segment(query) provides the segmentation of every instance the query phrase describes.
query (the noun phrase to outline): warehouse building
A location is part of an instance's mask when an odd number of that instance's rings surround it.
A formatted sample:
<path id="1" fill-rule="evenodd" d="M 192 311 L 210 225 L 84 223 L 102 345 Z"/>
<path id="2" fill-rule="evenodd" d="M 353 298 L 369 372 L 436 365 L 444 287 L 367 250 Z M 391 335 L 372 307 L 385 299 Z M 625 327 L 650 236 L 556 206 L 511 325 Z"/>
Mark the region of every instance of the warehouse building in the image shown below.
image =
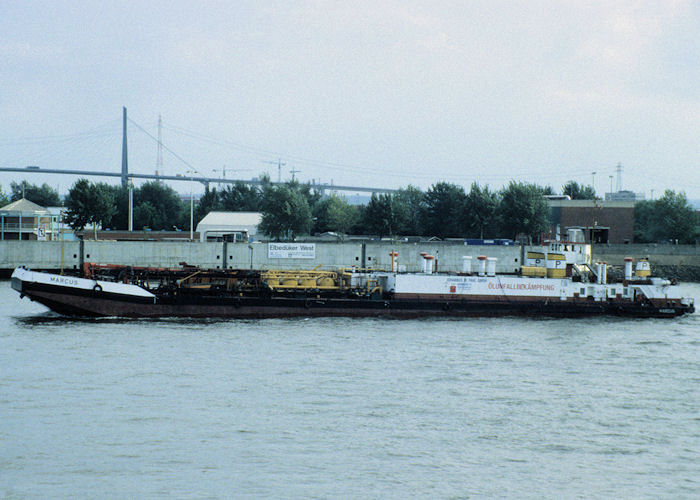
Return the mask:
<path id="1" fill-rule="evenodd" d="M 581 228 L 586 236 L 586 241 L 596 244 L 620 244 L 633 243 L 634 237 L 634 201 L 571 200 L 561 199 L 552 199 L 548 200 L 551 209 L 550 222 L 553 234 L 556 230 L 557 225 L 564 234 L 568 228 Z"/>

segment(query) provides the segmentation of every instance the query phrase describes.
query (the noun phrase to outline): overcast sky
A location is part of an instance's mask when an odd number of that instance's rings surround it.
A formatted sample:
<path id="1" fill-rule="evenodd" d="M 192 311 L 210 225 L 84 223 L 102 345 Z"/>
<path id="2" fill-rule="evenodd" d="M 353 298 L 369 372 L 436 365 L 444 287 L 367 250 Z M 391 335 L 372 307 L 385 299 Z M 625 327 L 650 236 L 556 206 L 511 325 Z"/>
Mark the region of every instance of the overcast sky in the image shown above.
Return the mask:
<path id="1" fill-rule="evenodd" d="M 163 115 L 162 142 L 185 162 L 165 151 L 164 174 L 184 174 L 190 165 L 206 176 L 218 176 L 223 166 L 230 169 L 225 176 L 250 178 L 266 171 L 276 180 L 277 168 L 265 162 L 283 159 L 283 180 L 293 167 L 301 180 L 394 188 L 411 184 L 426 188 L 440 179 L 468 186 L 475 181 L 498 188 L 512 179 L 548 184 L 559 190 L 569 178 L 590 185 L 594 172 L 597 192 L 607 192 L 618 162 L 623 166 L 622 188 L 657 195 L 665 189 L 685 190 L 690 198 L 700 198 L 700 4 L 697 0 L 635 1 L 358 1 L 100 2 L 22 1 L 0 1 L 0 166 L 120 170 L 121 112 L 125 105 L 132 120 L 156 137 L 158 116 Z M 154 173 L 158 146 L 142 129 L 129 124 L 130 171 Z M 75 178 L 28 175 L 29 182 L 49 181 L 65 193 Z M 5 192 L 18 175 L 1 173 L 0 182 Z"/>

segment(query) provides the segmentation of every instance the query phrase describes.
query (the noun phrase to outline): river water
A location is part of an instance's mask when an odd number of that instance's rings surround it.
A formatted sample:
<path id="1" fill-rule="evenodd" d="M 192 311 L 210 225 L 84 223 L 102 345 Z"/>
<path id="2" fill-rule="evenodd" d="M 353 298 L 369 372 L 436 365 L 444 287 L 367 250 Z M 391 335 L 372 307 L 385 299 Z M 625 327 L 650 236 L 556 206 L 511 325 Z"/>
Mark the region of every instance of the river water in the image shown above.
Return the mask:
<path id="1" fill-rule="evenodd" d="M 562 497 L 687 498 L 700 496 L 700 315 L 671 320 L 630 320 L 603 318 L 589 320 L 529 319 L 401 320 L 313 319 L 241 321 L 176 321 L 74 320 L 59 318 L 12 292 L 7 281 L 0 284 L 0 498 L 133 497 L 221 498 L 232 497 Z M 700 285 L 685 285 L 686 294 L 700 298 Z"/>

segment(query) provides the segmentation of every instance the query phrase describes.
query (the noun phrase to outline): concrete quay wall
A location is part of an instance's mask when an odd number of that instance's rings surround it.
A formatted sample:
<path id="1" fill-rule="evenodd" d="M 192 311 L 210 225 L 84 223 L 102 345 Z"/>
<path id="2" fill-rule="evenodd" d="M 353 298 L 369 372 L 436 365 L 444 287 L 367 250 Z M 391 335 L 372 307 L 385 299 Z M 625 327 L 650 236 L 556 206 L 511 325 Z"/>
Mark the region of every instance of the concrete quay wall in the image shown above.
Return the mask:
<path id="1" fill-rule="evenodd" d="M 593 259 L 606 261 L 613 265 L 613 273 L 620 279 L 623 275 L 623 265 L 625 256 L 637 259 L 645 257 L 649 259 L 652 269 L 652 274 L 657 276 L 684 281 L 700 282 L 700 246 L 690 245 L 644 244 L 631 244 L 629 245 L 599 245 L 593 247 Z"/>
<path id="2" fill-rule="evenodd" d="M 399 251 L 398 263 L 409 271 L 419 271 L 420 251 L 436 256 L 440 272 L 459 272 L 462 268 L 462 256 L 472 256 L 472 267 L 476 269 L 476 256 L 483 255 L 497 258 L 497 273 L 514 272 L 519 268 L 523 253 L 529 247 L 511 246 L 469 246 L 451 242 L 408 243 L 376 242 L 315 242 L 315 259 L 284 259 L 268 258 L 268 243 L 228 243 L 224 255 L 224 242 L 131 241 L 86 241 L 84 243 L 84 261 L 108 264 L 161 267 L 178 267 L 181 262 L 208 268 L 244 268 L 265 269 L 311 269 L 318 266 L 327 269 L 355 266 L 362 267 L 363 245 L 365 260 L 364 267 L 391 268 L 390 251 Z M 60 269 L 62 251 L 64 269 L 75 269 L 79 267 L 79 242 L 0 241 L 0 267 L 4 274 L 18 266 L 40 269 Z M 593 248 L 593 260 L 604 260 L 616 266 L 621 266 L 625 257 L 649 257 L 652 266 L 694 269 L 700 271 L 700 247 L 688 245 L 600 245 Z"/>
<path id="3" fill-rule="evenodd" d="M 225 259 L 227 268 L 282 269 L 310 269 L 320 266 L 326 269 L 355 266 L 362 267 L 363 245 L 365 261 L 364 267 L 377 267 L 387 269 L 391 267 L 390 251 L 399 251 L 398 263 L 409 271 L 420 271 L 420 252 L 426 252 L 436 257 L 439 272 L 459 272 L 462 268 L 462 255 L 473 256 L 473 267 L 479 254 L 497 258 L 497 272 L 513 272 L 520 266 L 521 248 L 517 246 L 468 246 L 450 243 L 436 242 L 427 243 L 353 242 L 335 243 L 315 242 L 315 259 L 288 259 L 268 258 L 268 243 L 227 243 L 224 256 L 224 243 L 217 242 L 94 241 L 85 240 L 84 245 L 84 259 L 88 262 L 137 266 L 176 267 L 182 262 L 207 268 L 223 268 Z M 63 269 L 78 269 L 80 260 L 78 242 L 1 241 L 0 246 L 0 268 L 6 272 L 20 265 L 35 269 L 60 269 L 63 255 Z"/>
<path id="4" fill-rule="evenodd" d="M 689 266 L 700 267 L 700 246 L 692 245 L 643 244 L 622 244 L 618 245 L 594 245 L 593 250 L 593 254 L 594 260 L 603 260 L 615 265 L 622 265 L 625 257 L 641 258 L 648 257 L 652 265 L 673 266 Z"/>

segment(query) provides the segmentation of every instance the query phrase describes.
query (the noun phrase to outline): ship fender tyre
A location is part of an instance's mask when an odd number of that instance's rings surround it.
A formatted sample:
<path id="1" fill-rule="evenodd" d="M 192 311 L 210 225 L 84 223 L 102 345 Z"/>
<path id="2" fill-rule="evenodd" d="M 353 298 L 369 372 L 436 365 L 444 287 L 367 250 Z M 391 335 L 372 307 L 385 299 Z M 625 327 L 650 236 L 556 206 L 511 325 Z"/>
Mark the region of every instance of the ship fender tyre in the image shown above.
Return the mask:
<path id="1" fill-rule="evenodd" d="M 304 308 L 309 309 L 311 308 L 311 300 L 306 299 L 304 303 Z"/>
<path id="2" fill-rule="evenodd" d="M 95 284 L 93 288 L 94 291 L 97 292 L 101 292 L 102 290 L 102 289 L 101 285 L 97 284 Z"/>
<path id="3" fill-rule="evenodd" d="M 443 305 L 442 309 L 445 311 L 449 311 L 451 307 L 450 303 L 449 302 L 445 302 Z"/>
<path id="4" fill-rule="evenodd" d="M 384 301 L 383 306 L 386 309 L 390 308 L 390 302 L 388 301 Z"/>
<path id="5" fill-rule="evenodd" d="M 240 298 L 235 298 L 233 304 L 235 308 L 240 308 L 242 304 L 242 302 Z"/>

